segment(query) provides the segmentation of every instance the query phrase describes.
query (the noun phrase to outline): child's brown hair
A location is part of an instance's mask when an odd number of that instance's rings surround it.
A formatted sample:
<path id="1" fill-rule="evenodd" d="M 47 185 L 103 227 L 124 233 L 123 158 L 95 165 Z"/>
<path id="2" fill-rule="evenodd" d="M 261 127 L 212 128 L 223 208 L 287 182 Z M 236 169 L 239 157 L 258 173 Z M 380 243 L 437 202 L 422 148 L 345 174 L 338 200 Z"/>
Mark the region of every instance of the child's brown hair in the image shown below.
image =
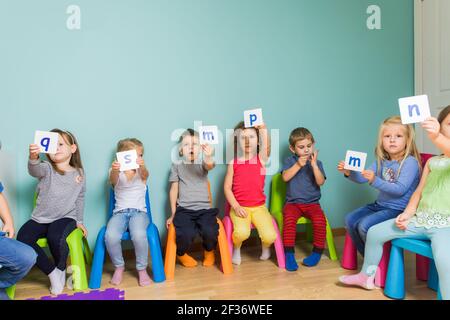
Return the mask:
<path id="1" fill-rule="evenodd" d="M 233 137 L 234 135 L 234 158 L 237 158 L 237 153 L 238 137 L 238 133 L 242 130 L 247 129 L 251 129 L 255 130 L 257 137 L 257 143 L 258 141 L 257 150 L 258 155 L 259 153 L 260 148 L 259 141 L 259 131 L 257 128 L 253 127 L 246 128 L 245 126 L 245 122 L 244 121 L 240 121 L 235 127 Z"/>
<path id="2" fill-rule="evenodd" d="M 310 139 L 312 143 L 316 143 L 315 142 L 314 138 L 311 132 L 306 128 L 302 127 L 298 127 L 291 132 L 289 139 L 289 143 L 292 148 L 295 148 L 295 144 L 299 141 L 306 139 Z"/>
<path id="3" fill-rule="evenodd" d="M 441 111 L 438 116 L 438 122 L 441 124 L 450 113 L 450 105 L 446 107 L 442 110 Z"/>

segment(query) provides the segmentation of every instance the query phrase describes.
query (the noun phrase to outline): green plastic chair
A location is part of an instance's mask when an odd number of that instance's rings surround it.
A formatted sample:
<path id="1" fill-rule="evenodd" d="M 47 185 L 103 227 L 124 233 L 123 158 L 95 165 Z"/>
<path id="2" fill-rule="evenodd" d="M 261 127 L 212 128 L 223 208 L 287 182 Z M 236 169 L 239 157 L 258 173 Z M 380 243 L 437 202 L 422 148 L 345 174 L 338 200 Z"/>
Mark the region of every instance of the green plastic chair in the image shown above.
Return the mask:
<path id="1" fill-rule="evenodd" d="M 10 287 L 9 286 L 6 290 L 6 293 L 11 300 L 13 300 L 15 296 L 15 292 L 16 286 L 14 285 Z"/>
<path id="2" fill-rule="evenodd" d="M 279 174 L 274 175 L 272 179 L 271 189 L 270 210 L 271 213 L 277 221 L 281 235 L 283 231 L 283 209 L 285 201 L 286 193 L 286 183 L 282 179 L 281 173 L 277 173 Z M 326 240 L 329 253 L 331 261 L 335 261 L 338 260 L 335 247 L 332 231 L 327 218 L 326 219 Z M 297 224 L 304 224 L 306 227 L 307 241 L 312 242 L 313 238 L 313 231 L 311 221 L 304 217 L 298 218 Z"/>
<path id="3" fill-rule="evenodd" d="M 77 228 L 67 236 L 66 241 L 69 247 L 69 255 L 70 257 L 72 270 L 73 288 L 74 291 L 82 291 L 88 289 L 88 281 L 86 269 L 86 264 L 91 266 L 92 262 L 92 256 L 87 239 L 83 235 L 82 229 Z M 36 243 L 42 248 L 48 247 L 47 238 L 40 238 Z M 34 207 L 36 203 L 37 195 L 35 192 L 34 201 Z"/>

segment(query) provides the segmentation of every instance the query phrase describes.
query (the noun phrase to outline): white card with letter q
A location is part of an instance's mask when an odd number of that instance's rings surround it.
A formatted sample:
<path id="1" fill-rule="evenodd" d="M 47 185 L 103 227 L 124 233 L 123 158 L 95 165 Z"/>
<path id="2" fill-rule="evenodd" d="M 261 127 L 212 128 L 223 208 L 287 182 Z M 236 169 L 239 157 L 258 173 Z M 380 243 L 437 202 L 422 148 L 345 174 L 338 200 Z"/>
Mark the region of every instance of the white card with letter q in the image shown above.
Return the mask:
<path id="1" fill-rule="evenodd" d="M 116 153 L 117 160 L 120 164 L 120 172 L 130 170 L 137 169 L 140 167 L 137 163 L 137 154 L 136 150 L 132 149 L 134 150 L 125 151 Z"/>
<path id="2" fill-rule="evenodd" d="M 262 109 L 260 108 L 256 109 L 255 109 L 244 111 L 244 122 L 245 128 L 255 127 L 256 126 L 262 125 L 265 123 L 263 122 Z"/>
<path id="3" fill-rule="evenodd" d="M 346 154 L 345 163 L 344 169 L 349 170 L 361 172 L 365 169 L 365 166 L 367 157 L 367 153 L 360 152 L 348 150 Z"/>
<path id="4" fill-rule="evenodd" d="M 422 122 L 426 119 L 431 116 L 428 97 L 427 95 L 416 96 L 403 98 L 399 98 L 399 106 L 401 115 L 402 123 L 405 124 L 417 123 Z"/>
<path id="5" fill-rule="evenodd" d="M 58 145 L 59 135 L 59 134 L 55 132 L 41 131 L 36 131 L 35 133 L 34 140 L 34 144 L 38 145 L 40 148 L 40 153 L 56 154 Z"/>

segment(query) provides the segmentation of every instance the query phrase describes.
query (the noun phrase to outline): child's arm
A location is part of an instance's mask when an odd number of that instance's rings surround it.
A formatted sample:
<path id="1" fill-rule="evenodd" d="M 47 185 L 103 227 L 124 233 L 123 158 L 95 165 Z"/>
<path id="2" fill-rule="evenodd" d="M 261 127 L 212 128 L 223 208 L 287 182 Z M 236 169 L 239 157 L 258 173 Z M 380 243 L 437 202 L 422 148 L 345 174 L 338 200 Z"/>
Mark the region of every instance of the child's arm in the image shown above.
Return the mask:
<path id="1" fill-rule="evenodd" d="M 202 144 L 201 147 L 203 151 L 204 156 L 203 161 L 203 165 L 204 169 L 208 171 L 212 170 L 215 166 L 215 162 L 213 158 L 214 149 L 209 145 L 207 144 Z"/>
<path id="2" fill-rule="evenodd" d="M 300 169 L 306 165 L 308 158 L 307 156 L 301 156 L 303 157 L 299 157 L 297 161 L 291 166 L 287 169 L 282 171 L 282 178 L 284 182 L 288 182 L 297 174 Z M 289 161 L 290 157 L 289 159 L 286 161 Z"/>
<path id="3" fill-rule="evenodd" d="M 112 164 L 110 171 L 109 178 L 110 182 L 114 187 L 117 183 L 119 178 L 120 170 L 120 163 L 116 161 L 115 160 Z"/>
<path id="4" fill-rule="evenodd" d="M 426 183 L 426 180 L 430 172 L 429 167 L 429 161 L 427 161 L 423 171 L 421 179 L 418 186 L 415 191 L 412 195 L 409 201 L 407 206 L 402 214 L 399 215 L 396 219 L 396 223 L 397 227 L 403 230 L 407 227 L 410 218 L 414 216 L 419 203 L 421 198 L 423 189 Z"/>
<path id="5" fill-rule="evenodd" d="M 450 156 L 450 139 L 446 138 L 440 131 L 440 125 L 437 119 L 433 117 L 429 117 L 422 123 L 422 127 L 426 130 L 429 138 L 432 142 L 438 148 L 445 154 Z"/>
<path id="6" fill-rule="evenodd" d="M 354 171 L 350 171 L 350 174 L 347 176 L 344 172 L 345 177 L 354 182 L 360 184 L 367 183 L 368 181 L 369 180 L 365 178 L 361 172 Z M 369 171 L 376 172 L 377 168 L 376 167 L 376 162 L 374 162 L 368 170 L 363 170 L 365 171 Z"/>
<path id="7" fill-rule="evenodd" d="M 8 232 L 7 237 L 9 238 L 13 238 L 15 233 L 12 215 L 11 214 L 7 201 L 2 192 L 0 192 L 0 218 L 4 223 L 2 230 L 4 232 Z"/>
<path id="8" fill-rule="evenodd" d="M 260 137 L 259 136 L 260 142 L 260 148 L 259 153 L 260 161 L 265 164 L 269 161 L 270 156 L 271 152 L 271 143 L 270 138 L 268 134 L 268 130 L 265 124 L 263 124 L 255 127 L 258 129 Z"/>
<path id="9" fill-rule="evenodd" d="M 179 183 L 177 182 L 172 182 L 170 187 L 169 196 L 171 211 L 171 215 L 168 220 L 167 218 L 166 225 L 166 227 L 169 228 L 169 226 L 173 221 L 174 216 L 175 216 L 177 204 L 178 195 L 179 187 Z"/>
<path id="10" fill-rule="evenodd" d="M 311 161 L 311 165 L 313 170 L 313 175 L 314 173 L 315 180 L 318 186 L 322 186 L 325 182 L 325 177 L 318 163 L 318 150 L 316 150 L 312 155 Z"/>
<path id="11" fill-rule="evenodd" d="M 83 185 L 81 190 L 76 200 L 75 205 L 76 203 L 77 217 L 77 227 L 81 229 L 83 232 L 84 237 L 87 237 L 88 233 L 88 232 L 83 223 L 84 211 L 84 204 L 86 187 L 85 176 L 83 176 L 83 181 L 81 182 Z"/>
<path id="12" fill-rule="evenodd" d="M 419 164 L 415 159 L 409 158 L 404 163 L 401 169 L 400 174 L 395 182 L 390 182 L 386 181 L 379 177 L 374 175 L 373 179 L 369 180 L 369 183 L 375 188 L 381 191 L 385 192 L 394 196 L 401 196 L 405 194 L 410 188 L 412 184 L 417 177 L 419 173 Z"/>
<path id="13" fill-rule="evenodd" d="M 145 184 L 149 176 L 149 172 L 145 165 L 144 159 L 142 158 L 138 158 L 137 163 L 140 167 L 139 168 L 140 177 Z"/>
<path id="14" fill-rule="evenodd" d="M 244 208 L 242 208 L 234 196 L 232 190 L 233 176 L 234 172 L 233 165 L 232 163 L 228 165 L 227 172 L 225 177 L 224 186 L 224 191 L 226 199 L 237 215 L 241 217 L 245 217 L 248 215 L 247 214 Z"/>
<path id="15" fill-rule="evenodd" d="M 41 178 L 45 176 L 49 171 L 51 166 L 47 163 L 42 162 L 39 157 L 40 151 L 40 147 L 32 143 L 29 147 L 29 152 L 28 171 L 30 175 L 37 178 Z"/>

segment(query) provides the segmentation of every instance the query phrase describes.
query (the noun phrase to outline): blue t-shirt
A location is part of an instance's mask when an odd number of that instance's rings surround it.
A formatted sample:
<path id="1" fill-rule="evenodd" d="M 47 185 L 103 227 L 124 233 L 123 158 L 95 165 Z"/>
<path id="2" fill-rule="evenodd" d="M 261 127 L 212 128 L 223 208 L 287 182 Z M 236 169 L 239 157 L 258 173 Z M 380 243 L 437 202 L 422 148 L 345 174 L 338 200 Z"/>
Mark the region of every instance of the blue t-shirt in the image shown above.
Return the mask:
<path id="1" fill-rule="evenodd" d="M 294 177 L 287 183 L 286 198 L 286 203 L 298 203 L 305 204 L 318 203 L 321 197 L 320 187 L 316 183 L 312 167 L 309 160 L 306 165 L 300 169 Z M 292 167 L 297 161 L 299 157 L 296 155 L 292 155 L 285 160 L 283 165 L 282 172 Z M 322 163 L 319 159 L 317 162 L 318 166 L 324 177 L 326 180 L 326 176 L 323 167 Z"/>
<path id="2" fill-rule="evenodd" d="M 0 183 L 0 193 L 2 193 L 4 189 L 4 188 L 1 182 Z"/>

